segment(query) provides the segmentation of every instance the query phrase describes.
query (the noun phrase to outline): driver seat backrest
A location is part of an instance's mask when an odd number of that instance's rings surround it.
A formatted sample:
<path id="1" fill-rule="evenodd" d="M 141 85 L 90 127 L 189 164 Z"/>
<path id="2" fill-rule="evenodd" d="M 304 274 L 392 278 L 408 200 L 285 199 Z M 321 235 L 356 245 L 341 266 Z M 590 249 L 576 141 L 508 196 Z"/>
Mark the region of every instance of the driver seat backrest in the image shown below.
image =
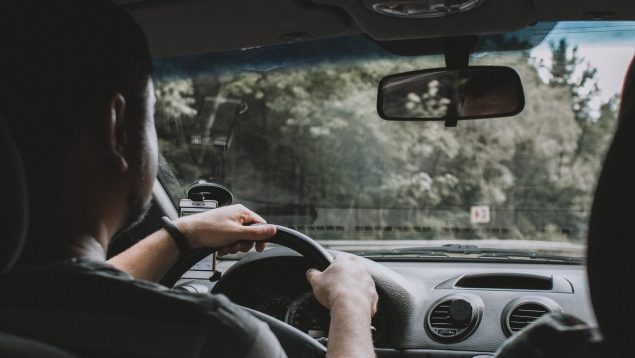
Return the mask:
<path id="1" fill-rule="evenodd" d="M 600 329 L 611 357 L 633 356 L 635 349 L 632 342 L 635 337 L 635 162 L 635 58 L 631 63 L 623 88 L 620 112 L 618 118 L 618 127 L 611 145 L 606 156 L 595 194 L 589 227 L 587 265 L 591 299 Z"/>
<path id="2" fill-rule="evenodd" d="M 16 261 L 23 247 L 26 235 L 27 221 L 27 200 L 26 185 L 22 163 L 16 146 L 2 117 L 0 117 L 0 221 L 2 229 L 0 239 L 0 275 L 9 270 Z"/>
<path id="3" fill-rule="evenodd" d="M 8 358 L 30 358 L 34 357 L 55 358 L 72 358 L 76 356 L 44 343 L 21 337 L 0 332 L 0 356 Z"/>
<path id="4" fill-rule="evenodd" d="M 0 226 L 2 230 L 0 236 L 0 275 L 9 271 L 18 258 L 24 244 L 27 226 L 27 194 L 22 163 L 17 148 L 1 115 L 0 118 Z M 55 347 L 39 342 L 14 335 L 0 332 L 0 356 L 17 358 L 36 357 L 69 358 L 74 356 Z"/>

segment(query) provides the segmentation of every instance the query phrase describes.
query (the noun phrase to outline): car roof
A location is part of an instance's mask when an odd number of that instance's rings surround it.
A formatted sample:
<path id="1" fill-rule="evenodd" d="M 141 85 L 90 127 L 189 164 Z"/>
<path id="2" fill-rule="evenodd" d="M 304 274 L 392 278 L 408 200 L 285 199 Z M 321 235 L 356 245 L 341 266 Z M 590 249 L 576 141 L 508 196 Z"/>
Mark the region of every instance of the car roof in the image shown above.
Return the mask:
<path id="1" fill-rule="evenodd" d="M 363 4 L 377 0 L 209 0 L 113 0 L 132 14 L 142 26 L 148 37 L 153 57 L 165 57 L 214 52 L 354 34 L 366 34 L 374 39 L 382 41 L 502 33 L 518 30 L 539 21 L 587 20 L 635 20 L 635 7 L 632 0 L 485 0 L 476 9 L 439 18 L 418 19 L 391 17 L 373 12 Z"/>

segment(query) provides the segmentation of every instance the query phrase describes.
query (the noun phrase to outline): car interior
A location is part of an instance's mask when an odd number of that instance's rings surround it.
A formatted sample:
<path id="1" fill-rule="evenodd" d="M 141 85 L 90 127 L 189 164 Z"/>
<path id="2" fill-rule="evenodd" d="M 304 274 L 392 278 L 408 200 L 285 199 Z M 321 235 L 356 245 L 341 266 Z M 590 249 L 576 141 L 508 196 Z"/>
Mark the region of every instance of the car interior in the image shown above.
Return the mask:
<path id="1" fill-rule="evenodd" d="M 195 294 L 223 294 L 269 324 L 289 356 L 325 356 L 329 314 L 314 298 L 305 275 L 308 268 L 325 269 L 337 250 L 357 253 L 374 279 L 379 296 L 379 309 L 373 320 L 373 339 L 378 357 L 494 357 L 498 349 L 544 315 L 570 313 L 601 332 L 604 357 L 624 357 L 634 355 L 630 340 L 635 336 L 632 282 L 635 278 L 633 208 L 635 201 L 635 74 L 635 6 L 631 0 L 557 0 L 476 0 L 458 1 L 414 0 L 324 0 L 235 1 L 223 0 L 114 0 L 134 17 L 146 33 L 158 72 L 178 65 L 193 73 L 205 61 L 223 66 L 238 61 L 254 66 L 272 59 L 292 65 L 294 59 L 322 52 L 331 61 L 365 59 L 367 44 L 406 61 L 417 56 L 439 56 L 439 69 L 416 67 L 381 74 L 382 82 L 373 80 L 372 111 L 380 114 L 370 120 L 404 122 L 415 132 L 422 114 L 404 113 L 400 100 L 410 95 L 394 86 L 438 73 L 445 76 L 451 71 L 461 71 L 480 59 L 471 55 L 481 51 L 529 51 L 554 31 L 554 23 L 579 22 L 626 26 L 631 50 L 628 69 L 614 110 L 617 120 L 610 146 L 598 156 L 591 202 L 585 203 L 588 225 L 578 229 L 585 244 L 576 255 L 543 255 L 508 249 L 483 249 L 478 242 L 400 248 L 397 240 L 388 248 L 360 248 L 344 240 L 348 229 L 337 225 L 338 218 L 345 220 L 345 212 L 334 211 L 331 224 L 315 224 L 316 210 L 305 202 L 279 210 L 240 195 L 239 179 L 231 185 L 201 181 L 175 191 L 169 172 L 172 164 L 168 146 L 161 147 L 162 167 L 153 191 L 152 207 L 142 223 L 113 242 L 108 255 L 115 255 L 161 227 L 161 216 L 173 218 L 238 202 L 251 206 L 279 229 L 266 251 L 217 258 L 212 249 L 201 249 L 173 267 L 160 283 Z M 18 258 L 26 236 L 28 211 L 22 165 L 9 131 L 0 120 L 0 155 L 4 168 L 0 174 L 0 210 L 3 232 L 0 242 L 0 273 L 9 271 Z M 54 343 L 0 331 L 0 357 L 71 357 L 75 355 Z M 532 95 L 524 73 L 500 69 L 514 87 L 514 104 L 500 113 L 496 122 L 532 109 Z M 467 130 L 498 116 L 497 110 L 480 115 L 467 114 L 466 105 L 456 113 L 442 114 L 433 125 L 444 131 Z M 529 33 L 528 42 L 504 43 L 503 34 Z M 484 78 L 499 76 L 489 63 L 478 63 L 472 71 L 493 71 Z M 473 226 L 479 225 L 479 215 L 490 216 L 490 211 L 472 207 Z M 467 74 L 461 85 L 475 84 L 476 75 Z M 278 48 L 285 48 L 284 57 L 265 56 Z M 413 229 L 408 233 L 425 237 L 426 229 Z M 178 178 L 182 187 L 198 177 Z M 237 135 L 232 146 L 237 147 L 241 137 Z M 205 139 L 191 137 L 192 144 Z M 228 138 L 223 150 L 230 151 Z M 461 120 L 476 118 L 467 125 Z M 396 226 L 389 231 L 403 230 Z"/>

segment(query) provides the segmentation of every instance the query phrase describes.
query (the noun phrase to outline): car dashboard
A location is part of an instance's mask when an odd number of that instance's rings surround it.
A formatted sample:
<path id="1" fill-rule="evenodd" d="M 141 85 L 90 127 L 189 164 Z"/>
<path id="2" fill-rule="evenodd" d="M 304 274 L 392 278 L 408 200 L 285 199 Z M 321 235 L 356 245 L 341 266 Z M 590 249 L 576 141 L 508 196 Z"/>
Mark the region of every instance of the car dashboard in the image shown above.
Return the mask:
<path id="1" fill-rule="evenodd" d="M 383 261 L 377 262 L 364 258 L 362 260 L 375 280 L 379 298 L 378 311 L 372 322 L 372 332 L 378 356 L 467 357 L 492 354 L 511 336 L 541 316 L 550 312 L 563 312 L 576 316 L 595 328 L 596 324 L 591 307 L 584 265 L 493 262 Z M 274 248 L 261 253 L 250 253 L 238 261 L 221 261 L 220 269 L 225 275 L 216 285 L 206 280 L 211 274 L 209 265 L 199 264 L 183 276 L 176 286 L 194 292 L 208 291 L 224 294 L 236 303 L 262 312 L 279 319 L 326 343 L 328 334 L 329 314 L 313 297 L 305 275 L 310 266 L 306 259 L 285 248 Z"/>

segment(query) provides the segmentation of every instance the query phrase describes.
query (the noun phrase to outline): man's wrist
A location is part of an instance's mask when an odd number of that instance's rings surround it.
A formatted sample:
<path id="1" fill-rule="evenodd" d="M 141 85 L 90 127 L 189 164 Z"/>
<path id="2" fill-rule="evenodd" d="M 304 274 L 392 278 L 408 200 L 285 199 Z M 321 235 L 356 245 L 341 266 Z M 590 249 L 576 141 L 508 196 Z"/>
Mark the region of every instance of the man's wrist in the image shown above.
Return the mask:
<path id="1" fill-rule="evenodd" d="M 203 246 L 199 244 L 195 239 L 195 231 L 192 226 L 191 220 L 187 220 L 184 216 L 173 220 L 173 222 L 179 229 L 185 238 L 189 249 L 195 249 L 203 247 Z"/>
<path id="2" fill-rule="evenodd" d="M 161 219 L 161 223 L 162 227 L 166 230 L 169 235 L 178 248 L 179 252 L 179 256 L 185 256 L 190 249 L 189 243 L 186 238 L 183 234 L 180 228 L 171 220 L 168 217 L 164 216 Z"/>
<path id="3" fill-rule="evenodd" d="M 371 321 L 373 309 L 371 302 L 365 302 L 368 300 L 366 298 L 360 295 L 359 297 L 351 294 L 342 294 L 344 295 L 339 295 L 331 299 L 330 303 L 331 309 L 331 315 L 335 314 L 339 311 L 350 313 L 352 313 L 359 317 L 367 317 L 369 322 Z"/>

